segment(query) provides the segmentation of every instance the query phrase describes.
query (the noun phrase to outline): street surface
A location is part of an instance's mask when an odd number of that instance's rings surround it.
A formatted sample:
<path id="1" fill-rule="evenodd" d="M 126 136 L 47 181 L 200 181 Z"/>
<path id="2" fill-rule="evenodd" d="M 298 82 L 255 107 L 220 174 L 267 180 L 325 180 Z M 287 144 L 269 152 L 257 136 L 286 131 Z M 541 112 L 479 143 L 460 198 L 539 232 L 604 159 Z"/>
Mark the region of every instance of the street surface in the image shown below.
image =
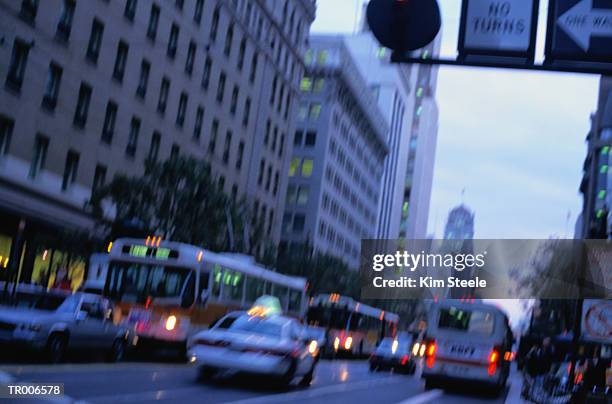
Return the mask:
<path id="1" fill-rule="evenodd" d="M 247 404 L 288 403 L 366 403 L 370 404 L 397 403 L 413 404 L 422 403 L 505 403 L 509 387 L 497 398 L 472 386 L 443 391 L 437 390 L 425 391 L 423 381 L 418 377 L 381 372 L 369 373 L 367 362 L 362 360 L 323 360 L 319 363 L 311 388 L 289 387 L 279 387 L 264 379 L 233 376 L 202 382 L 196 380 L 196 368 L 187 364 L 169 363 L 126 362 L 117 364 L 103 363 L 71 363 L 59 365 L 33 364 L 0 364 L 0 373 L 18 382 L 64 383 L 67 402 L 72 400 L 93 403 L 142 403 L 146 402 L 169 403 L 242 403 Z"/>

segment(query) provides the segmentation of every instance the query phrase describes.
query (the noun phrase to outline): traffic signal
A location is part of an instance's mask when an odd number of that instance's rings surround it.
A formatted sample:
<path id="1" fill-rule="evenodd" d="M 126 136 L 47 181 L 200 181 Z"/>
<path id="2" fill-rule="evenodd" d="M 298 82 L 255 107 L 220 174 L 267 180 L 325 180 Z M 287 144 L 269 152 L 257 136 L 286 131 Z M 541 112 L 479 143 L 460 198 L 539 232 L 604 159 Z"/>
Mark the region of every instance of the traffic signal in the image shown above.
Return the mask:
<path id="1" fill-rule="evenodd" d="M 440 11 L 437 0 L 371 0 L 368 5 L 366 15 L 368 24 L 372 32 L 381 45 L 396 51 L 408 51 L 421 48 L 432 42 L 440 30 L 441 24 Z"/>

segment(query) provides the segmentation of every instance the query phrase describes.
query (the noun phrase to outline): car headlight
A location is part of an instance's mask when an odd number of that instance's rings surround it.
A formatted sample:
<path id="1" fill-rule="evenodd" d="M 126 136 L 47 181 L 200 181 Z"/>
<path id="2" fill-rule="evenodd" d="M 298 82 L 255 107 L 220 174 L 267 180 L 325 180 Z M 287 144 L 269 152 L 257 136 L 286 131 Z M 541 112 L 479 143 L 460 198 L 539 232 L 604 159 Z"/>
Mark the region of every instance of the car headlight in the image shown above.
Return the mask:
<path id="1" fill-rule="evenodd" d="M 334 345 L 334 350 L 337 351 L 339 347 L 340 343 L 340 340 L 337 336 L 334 341 L 333 347 Z"/>
<path id="2" fill-rule="evenodd" d="M 166 320 L 165 324 L 165 328 L 167 331 L 171 331 L 175 329 L 177 321 L 177 320 L 176 316 L 172 315 L 170 315 Z"/>
<path id="3" fill-rule="evenodd" d="M 347 337 L 344 344 L 344 348 L 347 350 L 349 350 L 351 348 L 353 340 L 351 336 Z"/>

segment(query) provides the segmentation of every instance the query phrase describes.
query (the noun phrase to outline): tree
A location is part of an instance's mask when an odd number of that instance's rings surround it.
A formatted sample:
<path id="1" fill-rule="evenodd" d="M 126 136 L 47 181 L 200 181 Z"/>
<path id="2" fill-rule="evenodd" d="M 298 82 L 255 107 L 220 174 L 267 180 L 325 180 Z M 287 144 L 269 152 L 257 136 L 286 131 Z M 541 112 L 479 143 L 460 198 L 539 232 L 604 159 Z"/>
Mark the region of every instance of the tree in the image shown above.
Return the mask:
<path id="1" fill-rule="evenodd" d="M 144 175 L 140 177 L 129 177 L 123 174 L 117 174 L 109 184 L 98 189 L 94 194 L 91 201 L 92 209 L 109 234 L 111 228 L 125 228 L 126 222 L 140 227 L 144 233 L 161 235 L 166 239 L 198 245 L 216 251 L 223 250 L 250 253 L 257 250 L 261 243 L 265 242 L 260 218 L 253 217 L 252 211 L 244 199 L 236 201 L 226 195 L 213 177 L 208 163 L 191 157 L 177 156 L 162 162 L 146 161 Z M 111 225 L 104 218 L 113 217 Z"/>

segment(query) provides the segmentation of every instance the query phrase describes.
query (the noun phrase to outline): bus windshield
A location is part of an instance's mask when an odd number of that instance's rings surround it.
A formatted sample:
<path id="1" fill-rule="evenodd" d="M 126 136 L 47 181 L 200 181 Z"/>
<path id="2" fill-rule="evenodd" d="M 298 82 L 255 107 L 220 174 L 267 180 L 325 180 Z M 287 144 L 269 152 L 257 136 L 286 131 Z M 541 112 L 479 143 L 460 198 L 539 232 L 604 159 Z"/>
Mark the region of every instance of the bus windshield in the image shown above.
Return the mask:
<path id="1" fill-rule="evenodd" d="M 450 329 L 456 331 L 461 331 L 489 335 L 493 332 L 494 322 L 494 317 L 490 312 L 477 310 L 467 310 L 454 307 L 440 309 L 438 325 L 439 329 Z"/>
<path id="2" fill-rule="evenodd" d="M 164 303 L 179 304 L 185 307 L 190 306 L 193 301 L 195 293 L 195 272 L 191 269 L 177 267 L 147 264 L 120 262 L 110 262 L 107 281 L 105 289 L 106 295 L 112 299 L 117 301 L 139 303 L 144 303 L 149 299 L 154 299 L 156 303 Z"/>

